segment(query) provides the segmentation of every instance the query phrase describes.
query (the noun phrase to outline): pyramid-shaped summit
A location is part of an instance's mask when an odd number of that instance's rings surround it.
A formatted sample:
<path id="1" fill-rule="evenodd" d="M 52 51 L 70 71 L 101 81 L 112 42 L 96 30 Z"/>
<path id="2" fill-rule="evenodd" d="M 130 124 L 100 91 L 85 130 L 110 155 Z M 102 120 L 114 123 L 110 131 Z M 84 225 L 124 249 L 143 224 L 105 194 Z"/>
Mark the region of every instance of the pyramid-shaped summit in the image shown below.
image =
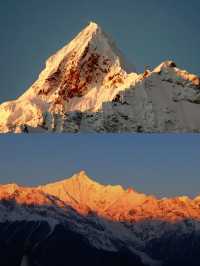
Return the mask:
<path id="1" fill-rule="evenodd" d="M 89 177 L 85 171 L 81 171 L 76 173 L 71 177 L 57 182 L 44 185 L 37 188 L 46 194 L 53 195 L 77 209 L 82 210 L 89 209 L 97 211 L 99 207 L 100 202 L 104 199 L 106 206 L 109 205 L 117 199 L 115 198 L 122 196 L 126 191 L 120 186 L 103 185 L 95 181 L 90 177 Z"/>
<path id="2" fill-rule="evenodd" d="M 50 104 L 52 110 L 61 109 L 65 111 L 73 111 L 75 110 L 82 111 L 98 109 L 102 103 L 102 101 L 97 102 L 97 97 L 95 100 L 95 94 L 92 103 L 91 101 L 91 97 L 85 97 L 84 101 L 79 99 L 84 96 L 89 92 L 93 94 L 95 93 L 102 94 L 104 93 L 102 89 L 107 85 L 110 89 L 112 84 L 108 84 L 111 79 L 117 83 L 121 79 L 126 79 L 127 75 L 125 71 L 128 70 L 128 65 L 125 61 L 121 53 L 117 48 L 114 43 L 102 30 L 96 23 L 92 22 L 82 31 L 68 44 L 47 60 L 46 67 L 36 82 L 20 99 L 25 99 L 28 97 L 36 96 Z"/>
<path id="3" fill-rule="evenodd" d="M 45 68 L 39 76 L 38 80 L 20 97 L 15 101 L 6 103 L 0 106 L 0 130 L 6 132 L 18 128 L 22 125 L 27 125 L 31 127 L 36 128 L 46 123 L 46 128 L 49 129 L 53 127 L 52 122 L 53 118 L 46 117 L 46 114 L 63 113 L 77 111 L 96 111 L 102 107 L 102 103 L 112 100 L 119 91 L 133 83 L 133 78 L 136 74 L 127 74 L 130 70 L 129 64 L 127 64 L 121 53 L 117 48 L 114 43 L 102 30 L 96 23 L 92 22 L 75 37 L 71 42 L 56 53 L 47 60 Z"/>
<path id="4" fill-rule="evenodd" d="M 130 74 L 130 66 L 112 40 L 96 23 L 91 22 L 67 45 L 61 49 L 47 60 L 45 68 L 39 76 L 38 80 L 17 100 L 4 103 L 0 106 L 0 132 L 58 132 L 141 132 L 195 132 L 200 131 L 200 123 L 198 118 L 200 114 L 200 78 L 177 68 L 175 63 L 164 63 L 152 71 L 147 70 L 143 73 L 137 74 L 133 68 Z"/>
<path id="5" fill-rule="evenodd" d="M 78 172 L 72 176 L 69 180 L 72 180 L 77 181 L 81 183 L 89 182 L 93 182 L 94 184 L 94 182 L 90 176 L 89 176 L 85 170 L 82 170 Z"/>

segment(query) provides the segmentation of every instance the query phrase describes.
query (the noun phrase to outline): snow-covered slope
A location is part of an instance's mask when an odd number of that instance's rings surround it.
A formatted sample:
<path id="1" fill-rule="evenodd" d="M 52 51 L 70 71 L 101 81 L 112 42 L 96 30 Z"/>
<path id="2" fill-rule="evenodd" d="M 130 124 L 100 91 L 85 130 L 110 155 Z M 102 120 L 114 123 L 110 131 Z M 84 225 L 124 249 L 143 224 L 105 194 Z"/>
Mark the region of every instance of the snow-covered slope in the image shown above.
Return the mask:
<path id="1" fill-rule="evenodd" d="M 169 61 L 163 63 L 154 70 L 137 74 L 135 68 L 131 68 L 115 45 L 111 38 L 106 35 L 96 23 L 92 22 L 68 44 L 47 60 L 46 66 L 35 83 L 20 97 L 16 100 L 0 104 L 0 132 L 45 132 L 49 131 L 64 132 L 120 132 L 125 131 L 129 132 L 186 131 L 191 132 L 200 130 L 200 123 L 198 118 L 200 113 L 199 97 L 200 85 L 200 79 L 196 76 L 177 68 L 173 62 Z"/>

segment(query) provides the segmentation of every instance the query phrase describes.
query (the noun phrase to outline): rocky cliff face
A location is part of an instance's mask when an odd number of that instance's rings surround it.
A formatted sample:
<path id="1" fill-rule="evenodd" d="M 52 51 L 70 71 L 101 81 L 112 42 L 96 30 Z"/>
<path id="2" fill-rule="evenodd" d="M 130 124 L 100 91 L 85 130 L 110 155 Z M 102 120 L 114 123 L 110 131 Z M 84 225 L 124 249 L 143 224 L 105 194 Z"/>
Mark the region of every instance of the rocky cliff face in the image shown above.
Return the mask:
<path id="1" fill-rule="evenodd" d="M 198 118 L 200 113 L 200 81 L 199 77 L 177 68 L 175 63 L 171 61 L 166 61 L 152 71 L 148 70 L 140 74 L 136 73 L 135 67 L 131 68 L 113 42 L 102 30 L 97 24 L 92 22 L 76 37 L 68 44 L 47 60 L 46 66 L 35 83 L 20 97 L 16 100 L 0 104 L 0 132 L 4 133 L 9 132 L 74 132 L 179 132 L 193 132 L 200 131 L 200 123 Z"/>

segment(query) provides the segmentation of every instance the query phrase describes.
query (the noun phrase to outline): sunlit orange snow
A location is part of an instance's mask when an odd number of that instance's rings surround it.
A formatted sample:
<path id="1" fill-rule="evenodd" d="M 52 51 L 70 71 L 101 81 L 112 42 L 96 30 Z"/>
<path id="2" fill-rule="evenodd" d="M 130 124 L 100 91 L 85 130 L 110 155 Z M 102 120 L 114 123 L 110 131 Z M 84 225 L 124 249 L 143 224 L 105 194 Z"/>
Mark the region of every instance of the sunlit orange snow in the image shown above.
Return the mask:
<path id="1" fill-rule="evenodd" d="M 18 204 L 37 205 L 50 205 L 55 204 L 61 208 L 68 204 L 80 213 L 87 214 L 93 212 L 108 219 L 111 219 L 115 221 L 128 221 L 133 222 L 148 219 L 158 219 L 172 222 L 188 218 L 200 220 L 200 196 L 193 199 L 185 196 L 173 198 L 167 198 L 159 199 L 151 195 L 146 195 L 138 192 L 131 188 L 125 189 L 120 186 L 102 185 L 90 179 L 83 170 L 70 178 L 65 180 L 33 188 L 27 187 L 22 187 L 15 184 L 1 185 L 0 188 L 0 200 L 15 200 Z"/>

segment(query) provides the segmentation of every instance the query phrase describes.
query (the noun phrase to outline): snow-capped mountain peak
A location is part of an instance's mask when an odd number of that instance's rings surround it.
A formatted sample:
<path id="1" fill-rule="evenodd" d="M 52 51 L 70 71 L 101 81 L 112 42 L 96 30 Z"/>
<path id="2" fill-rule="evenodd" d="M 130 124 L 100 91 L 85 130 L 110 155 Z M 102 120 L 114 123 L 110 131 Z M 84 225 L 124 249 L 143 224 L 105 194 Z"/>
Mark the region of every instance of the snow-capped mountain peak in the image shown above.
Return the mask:
<path id="1" fill-rule="evenodd" d="M 63 104 L 66 110 L 70 109 L 64 103 L 68 103 L 73 97 L 78 98 L 85 95 L 90 89 L 100 89 L 103 84 L 114 74 L 125 76 L 126 64 L 120 52 L 116 47 L 114 43 L 102 30 L 96 23 L 92 22 L 82 31 L 67 45 L 60 50 L 54 55 L 50 57 L 47 61 L 45 70 L 41 74 L 38 81 L 21 97 L 19 99 L 38 96 L 46 101 L 55 105 Z"/>
<path id="2" fill-rule="evenodd" d="M 130 65 L 110 37 L 96 23 L 92 22 L 69 43 L 49 58 L 44 69 L 35 83 L 20 97 L 16 100 L 0 104 L 0 132 L 14 132 L 18 133 L 25 132 L 88 132 L 183 132 L 195 132 L 200 131 L 200 123 L 198 118 L 200 114 L 200 78 L 184 70 L 179 69 L 173 61 L 166 61 L 162 63 L 152 71 L 146 70 L 142 74 L 137 74 L 134 67 L 130 69 Z"/>
<path id="3" fill-rule="evenodd" d="M 109 101 L 113 99 L 118 91 L 128 87 L 136 81 L 137 73 L 127 74 L 130 70 L 129 65 L 110 37 L 108 37 L 96 23 L 92 22 L 79 33 L 72 41 L 57 52 L 47 60 L 45 68 L 39 76 L 38 80 L 20 97 L 15 101 L 5 103 L 0 106 L 0 130 L 5 132 L 11 128 L 26 124 L 34 128 L 40 126 L 45 122 L 50 123 L 45 115 L 54 113 L 57 114 L 63 114 L 67 112 L 80 111 L 95 111 L 101 108 L 103 102 Z M 48 129 L 51 125 L 46 125 Z"/>
<path id="4" fill-rule="evenodd" d="M 28 252 L 33 252 L 33 258 L 42 260 L 39 255 L 35 256 L 37 249 L 39 252 L 44 244 L 45 249 L 55 243 L 56 247 L 50 250 L 57 251 L 57 245 L 59 245 L 59 256 L 61 255 L 60 250 L 64 246 L 64 255 L 66 252 L 66 245 L 62 245 L 64 243 L 69 244 L 69 248 L 75 242 L 75 246 L 76 254 L 82 254 L 82 250 L 85 246 L 90 255 L 97 249 L 101 254 L 100 258 L 105 257 L 106 252 L 112 252 L 108 258 L 109 262 L 111 258 L 115 258 L 118 253 L 123 255 L 125 250 L 131 253 L 130 263 L 125 264 L 124 259 L 128 257 L 126 252 L 121 263 L 120 261 L 119 265 L 132 265 L 133 257 L 137 262 L 135 265 L 145 266 L 162 265 L 161 261 L 168 261 L 170 255 L 172 260 L 177 260 L 177 248 L 181 243 L 187 246 L 187 242 L 193 253 L 200 254 L 193 249 L 199 250 L 199 241 L 195 242 L 200 233 L 200 202 L 199 197 L 192 199 L 186 196 L 171 198 L 165 198 L 159 199 L 153 196 L 142 194 L 131 188 L 125 189 L 120 186 L 104 185 L 94 181 L 83 171 L 79 171 L 70 178 L 37 187 L 24 187 L 14 184 L 0 185 L 0 225 L 1 241 L 6 245 L 0 245 L 0 250 L 5 251 L 5 247 L 12 248 L 17 249 L 12 243 L 18 243 L 22 250 L 23 255 L 24 246 Z M 170 249 L 173 242 L 176 248 L 174 256 L 170 251 L 166 251 L 166 243 L 170 243 Z M 5 265 L 15 265 L 13 261 L 11 264 L 2 264 Z M 76 250 L 79 244 L 81 250 Z M 165 254 L 167 252 L 166 256 L 162 254 L 162 248 Z M 50 260 L 47 265 L 53 265 Z M 161 250 L 158 249 L 158 245 L 162 246 Z M 140 257 L 143 263 L 139 263 L 139 259 Z M 192 248 L 189 240 L 192 240 Z M 88 265 L 94 265 L 93 261 Z M 116 265 L 116 263 L 105 265 Z M 164 265 L 175 265 L 171 263 Z"/>
<path id="5" fill-rule="evenodd" d="M 162 73 L 166 75 L 168 74 L 169 75 L 174 78 L 174 81 L 182 81 L 183 86 L 187 84 L 190 85 L 188 84 L 195 86 L 200 86 L 200 78 L 196 75 L 190 73 L 185 70 L 182 70 L 178 68 L 176 63 L 173 61 L 169 60 L 162 63 L 151 72 L 153 73 L 157 73 L 161 74 Z"/>
<path id="6" fill-rule="evenodd" d="M 82 183 L 87 182 L 93 182 L 91 178 L 90 178 L 85 170 L 80 170 L 80 171 L 72 176 L 71 179 L 78 180 Z"/>
<path id="7" fill-rule="evenodd" d="M 50 205 L 56 202 L 59 206 L 65 204 L 72 207 L 78 212 L 86 214 L 91 211 L 96 213 L 104 217 L 114 220 L 124 220 L 131 221 L 149 219 L 150 216 L 158 219 L 170 221 L 191 218 L 200 218 L 199 205 L 199 198 L 191 199 L 189 197 L 185 196 L 173 198 L 167 198 L 159 199 L 154 196 L 141 193 L 131 188 L 126 189 L 119 185 L 104 185 L 92 180 L 84 171 L 81 171 L 70 178 L 37 187 L 22 187 L 15 184 L 5 185 L 0 186 L 0 199 L 15 199 L 18 203 L 31 204 L 46 204 Z"/>

